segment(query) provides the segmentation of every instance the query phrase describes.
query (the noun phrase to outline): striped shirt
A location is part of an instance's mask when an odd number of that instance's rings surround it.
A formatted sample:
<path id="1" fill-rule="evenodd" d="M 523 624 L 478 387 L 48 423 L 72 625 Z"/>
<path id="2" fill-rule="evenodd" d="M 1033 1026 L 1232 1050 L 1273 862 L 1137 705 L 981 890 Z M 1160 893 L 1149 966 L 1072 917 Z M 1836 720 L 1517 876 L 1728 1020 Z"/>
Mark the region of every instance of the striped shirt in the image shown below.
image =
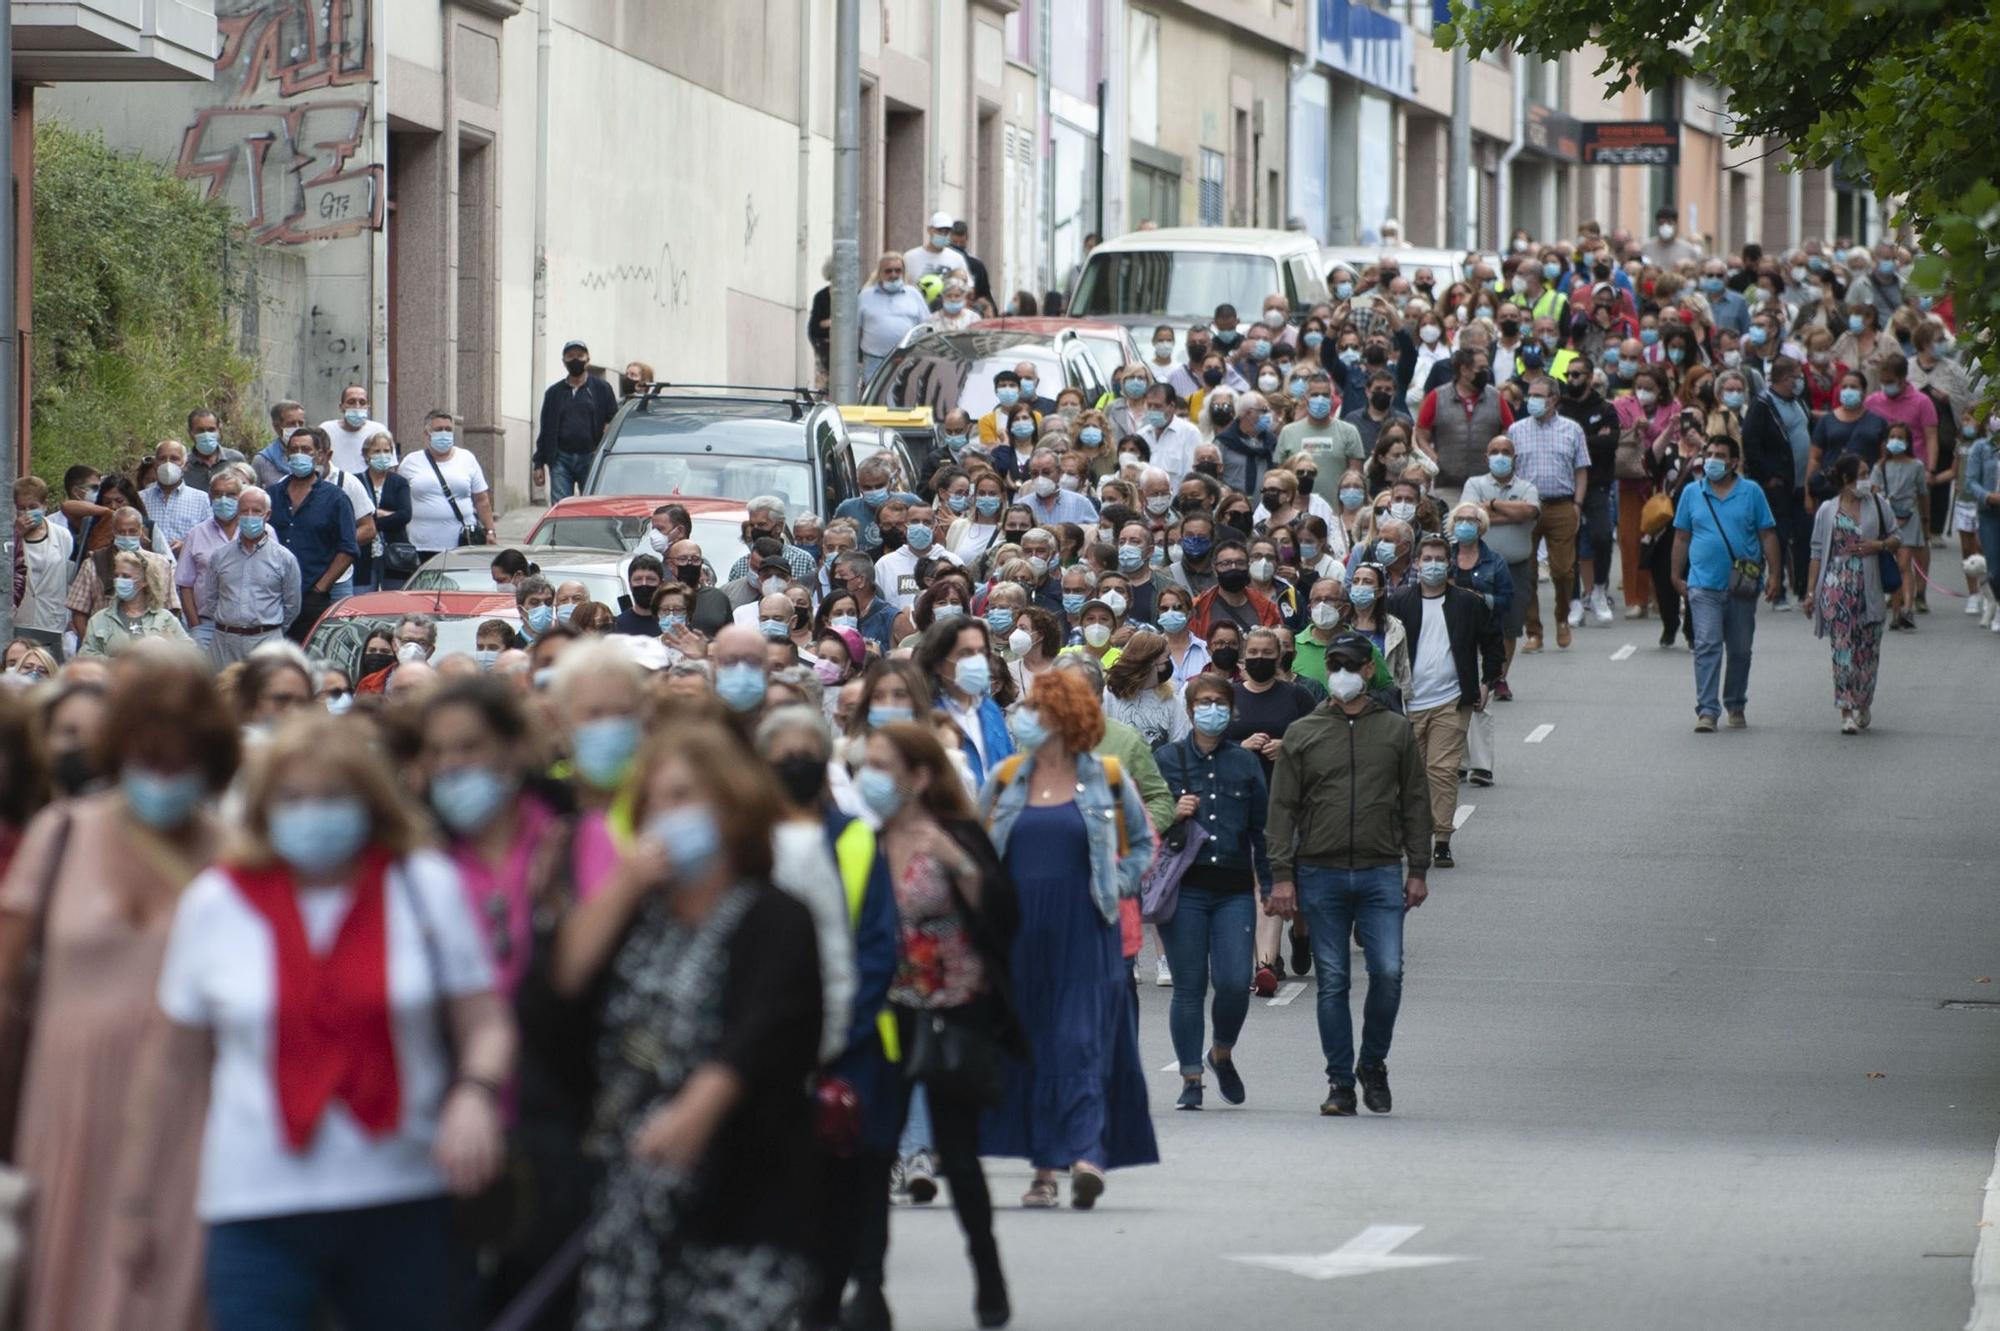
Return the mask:
<path id="1" fill-rule="evenodd" d="M 1575 497 L 1576 471 L 1589 467 L 1589 455 L 1584 433 L 1576 422 L 1557 413 L 1552 404 L 1548 414 L 1540 420 L 1528 414 L 1518 418 L 1506 429 L 1517 455 L 1515 474 L 1532 485 L 1543 500 Z"/>
<path id="2" fill-rule="evenodd" d="M 146 514 L 170 542 L 182 542 L 194 528 L 212 519 L 212 508 L 207 494 L 193 488 L 184 482 L 169 492 L 163 490 L 157 483 L 144 489 L 140 495 Z"/>

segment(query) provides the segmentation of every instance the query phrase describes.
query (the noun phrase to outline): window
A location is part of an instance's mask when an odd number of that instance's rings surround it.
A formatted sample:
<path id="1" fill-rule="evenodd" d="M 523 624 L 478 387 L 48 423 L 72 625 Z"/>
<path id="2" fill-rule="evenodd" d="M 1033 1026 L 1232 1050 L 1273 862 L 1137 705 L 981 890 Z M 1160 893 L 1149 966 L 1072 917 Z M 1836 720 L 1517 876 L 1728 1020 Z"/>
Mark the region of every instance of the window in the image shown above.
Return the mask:
<path id="1" fill-rule="evenodd" d="M 1222 153 L 1203 148 L 1201 154 L 1197 223 L 1203 226 L 1220 226 L 1224 224 L 1225 197 L 1225 159 Z"/>
<path id="2" fill-rule="evenodd" d="M 1137 143 L 1153 145 L 1158 139 L 1159 47 L 1160 21 L 1159 16 L 1133 9 L 1129 13 L 1127 63 L 1128 81 L 1128 129 L 1130 138 Z"/>
<path id="3" fill-rule="evenodd" d="M 1226 303 L 1254 312 L 1267 294 L 1282 289 L 1283 278 L 1274 259 L 1255 255 L 1179 250 L 1132 251 L 1109 253 L 1099 249 L 1087 263 L 1072 304 L 1072 314 L 1082 318 L 1104 315 L 1142 315 L 1160 318 L 1209 317 L 1216 305 Z"/>
<path id="4" fill-rule="evenodd" d="M 1180 199 L 1182 163 L 1179 157 L 1139 143 L 1133 143 L 1127 199 L 1132 225 L 1148 221 L 1164 227 L 1180 225 L 1181 219 Z"/>

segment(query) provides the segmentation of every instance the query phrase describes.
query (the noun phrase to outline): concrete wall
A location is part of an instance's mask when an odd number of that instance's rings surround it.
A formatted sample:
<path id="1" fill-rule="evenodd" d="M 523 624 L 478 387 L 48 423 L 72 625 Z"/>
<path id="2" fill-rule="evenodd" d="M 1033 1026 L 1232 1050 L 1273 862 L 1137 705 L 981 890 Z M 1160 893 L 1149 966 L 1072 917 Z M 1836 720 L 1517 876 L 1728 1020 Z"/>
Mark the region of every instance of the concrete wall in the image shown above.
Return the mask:
<path id="1" fill-rule="evenodd" d="M 1297 32 L 1271 20 L 1272 5 L 1248 0 L 1217 0 L 1208 6 L 1160 6 L 1158 148 L 1181 157 L 1181 225 L 1198 224 L 1202 149 L 1224 154 L 1225 223 L 1282 228 L 1285 221 L 1282 189 L 1274 216 L 1268 200 L 1268 173 L 1275 170 L 1282 176 L 1287 164 L 1287 112 L 1290 94 L 1289 64 L 1296 51 L 1252 35 L 1256 19 L 1268 21 L 1261 32 L 1296 43 Z M 1254 162 L 1245 162 L 1238 114 L 1249 116 L 1253 134 L 1260 101 L 1263 105 L 1261 137 L 1253 144 Z"/>

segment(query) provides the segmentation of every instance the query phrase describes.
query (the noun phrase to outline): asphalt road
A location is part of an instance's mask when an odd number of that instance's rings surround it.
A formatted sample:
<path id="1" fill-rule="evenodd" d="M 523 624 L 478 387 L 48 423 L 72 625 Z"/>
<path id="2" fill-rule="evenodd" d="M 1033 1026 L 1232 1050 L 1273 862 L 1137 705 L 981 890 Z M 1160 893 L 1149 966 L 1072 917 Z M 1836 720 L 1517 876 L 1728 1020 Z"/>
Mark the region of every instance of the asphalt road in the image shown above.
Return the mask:
<path id="1" fill-rule="evenodd" d="M 2000 1131 L 2000 1010 L 1944 1010 L 1944 1000 L 2000 1000 L 1994 825 L 2000 641 L 1939 597 L 1915 635 L 1889 634 L 1871 734 L 1838 735 L 1826 649 L 1794 614 L 1761 612 L 1746 731 L 1694 734 L 1690 656 L 1656 648 L 1657 620 L 1585 627 L 1570 650 L 1522 658 L 1513 675 L 1518 701 L 1498 706 L 1498 786 L 1461 794 L 1475 809 L 1454 841 L 1461 867 L 1433 875 L 1431 900 L 1409 921 L 1404 1005 L 1390 1065 L 1397 1108 L 1388 1118 L 1319 1119 L 1323 1084 L 1310 987 L 1280 1006 L 1255 1002 L 1236 1056 L 1250 1088 L 1246 1106 L 1177 1114 L 1164 990 L 1151 986 L 1151 950 L 1142 957 L 1142 1035 L 1164 1163 L 1114 1175 L 1095 1213 L 1020 1211 L 1024 1163 L 989 1161 L 1018 1327 L 1609 1328 L 1952 1329 L 1966 1324 L 1980 1199 Z M 944 1201 L 894 1212 L 890 1294 L 901 1329 L 970 1327 L 970 1282 L 955 1221 Z M 1375 1226 L 1422 1227 L 1410 1236 L 1377 1229 L 1361 1246 L 1459 1260 L 1324 1279 L 1231 1258 L 1328 1255 Z"/>

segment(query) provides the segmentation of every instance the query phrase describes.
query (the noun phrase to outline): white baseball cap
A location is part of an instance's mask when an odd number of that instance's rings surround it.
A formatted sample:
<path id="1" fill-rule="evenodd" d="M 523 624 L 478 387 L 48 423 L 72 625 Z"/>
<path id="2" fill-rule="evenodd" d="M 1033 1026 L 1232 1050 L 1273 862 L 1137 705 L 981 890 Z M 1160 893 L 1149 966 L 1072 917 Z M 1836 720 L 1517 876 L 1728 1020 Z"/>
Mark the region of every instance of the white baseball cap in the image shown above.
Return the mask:
<path id="1" fill-rule="evenodd" d="M 932 214 L 929 224 L 932 229 L 941 230 L 949 230 L 953 224 L 955 219 L 952 213 L 940 210 Z"/>

